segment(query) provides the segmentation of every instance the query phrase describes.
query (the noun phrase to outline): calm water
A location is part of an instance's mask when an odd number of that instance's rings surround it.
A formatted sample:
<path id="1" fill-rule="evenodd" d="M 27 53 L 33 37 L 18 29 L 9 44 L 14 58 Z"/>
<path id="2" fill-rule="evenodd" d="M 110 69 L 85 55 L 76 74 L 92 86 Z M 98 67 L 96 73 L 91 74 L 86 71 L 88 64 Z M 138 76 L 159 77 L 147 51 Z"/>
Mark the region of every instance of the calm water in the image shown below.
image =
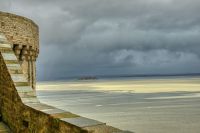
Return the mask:
<path id="1" fill-rule="evenodd" d="M 91 81 L 79 81 L 45 82 L 39 84 L 37 93 L 40 100 L 45 103 L 52 105 L 65 110 L 73 112 L 86 117 L 98 120 L 119 128 L 133 131 L 137 133 L 200 133 L 200 77 L 183 77 L 179 78 L 171 77 L 169 78 L 165 78 L 159 79 L 155 78 L 145 79 L 119 79 Z"/>

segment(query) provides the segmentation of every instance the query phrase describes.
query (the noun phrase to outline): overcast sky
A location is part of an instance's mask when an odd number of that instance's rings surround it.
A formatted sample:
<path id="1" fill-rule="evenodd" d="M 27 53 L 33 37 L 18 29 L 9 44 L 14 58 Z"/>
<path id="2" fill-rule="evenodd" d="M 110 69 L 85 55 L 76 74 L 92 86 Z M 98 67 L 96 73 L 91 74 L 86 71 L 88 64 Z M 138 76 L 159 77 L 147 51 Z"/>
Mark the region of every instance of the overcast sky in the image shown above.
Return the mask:
<path id="1" fill-rule="evenodd" d="M 0 0 L 0 10 L 15 13 L 32 19 L 40 26 L 40 54 L 37 63 L 37 73 L 38 79 L 42 80 L 57 79 L 65 77 L 84 75 L 103 75 L 126 74 L 155 74 L 188 73 L 200 73 L 200 0 Z"/>

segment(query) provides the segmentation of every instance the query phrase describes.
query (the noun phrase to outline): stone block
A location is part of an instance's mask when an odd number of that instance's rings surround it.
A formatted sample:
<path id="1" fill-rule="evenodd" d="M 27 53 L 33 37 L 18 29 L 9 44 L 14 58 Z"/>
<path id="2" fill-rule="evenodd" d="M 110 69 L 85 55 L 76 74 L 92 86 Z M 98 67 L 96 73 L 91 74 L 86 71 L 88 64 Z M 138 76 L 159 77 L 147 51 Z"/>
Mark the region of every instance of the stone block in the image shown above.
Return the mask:
<path id="1" fill-rule="evenodd" d="M 65 121 L 66 122 L 70 123 L 76 126 L 84 128 L 85 127 L 87 127 L 99 125 L 104 125 L 106 124 L 95 120 L 94 120 L 83 117 L 78 117 L 74 118 L 62 118 L 61 120 Z"/>
<path id="2" fill-rule="evenodd" d="M 25 103 L 26 105 L 37 110 L 43 111 L 44 110 L 49 110 L 54 109 L 56 108 L 45 104 L 44 104 L 37 102 L 35 103 Z"/>
<path id="3" fill-rule="evenodd" d="M 12 48 L 12 46 L 10 44 L 6 43 L 0 43 L 0 47 L 3 48 Z M 1 39 L 1 41 L 2 41 L 2 40 Z"/>
<path id="4" fill-rule="evenodd" d="M 27 82 L 27 80 L 25 76 L 23 75 L 25 74 L 11 74 L 11 77 L 14 82 Z"/>
<path id="5" fill-rule="evenodd" d="M 17 61 L 17 60 L 16 56 L 12 53 L 2 53 L 2 55 L 5 61 L 6 60 L 13 60 Z"/>

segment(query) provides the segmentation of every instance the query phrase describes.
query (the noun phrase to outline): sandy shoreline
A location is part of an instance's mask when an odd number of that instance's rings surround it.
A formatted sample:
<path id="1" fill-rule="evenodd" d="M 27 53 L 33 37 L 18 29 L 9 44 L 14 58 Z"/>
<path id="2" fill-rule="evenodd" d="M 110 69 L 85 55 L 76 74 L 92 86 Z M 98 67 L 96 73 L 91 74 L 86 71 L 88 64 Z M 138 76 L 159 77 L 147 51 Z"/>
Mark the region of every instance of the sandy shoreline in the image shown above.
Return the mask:
<path id="1" fill-rule="evenodd" d="M 194 77 L 196 78 L 190 77 L 192 78 L 183 78 L 163 79 L 136 79 L 138 80 L 133 79 L 123 80 L 104 80 L 84 81 L 69 81 L 63 82 L 65 81 L 59 82 L 40 82 L 37 86 L 37 90 L 86 90 L 107 91 L 118 91 L 123 92 L 123 91 L 127 92 L 140 93 L 147 93 L 168 92 L 173 92 L 184 91 L 195 92 L 200 91 L 200 77 Z"/>

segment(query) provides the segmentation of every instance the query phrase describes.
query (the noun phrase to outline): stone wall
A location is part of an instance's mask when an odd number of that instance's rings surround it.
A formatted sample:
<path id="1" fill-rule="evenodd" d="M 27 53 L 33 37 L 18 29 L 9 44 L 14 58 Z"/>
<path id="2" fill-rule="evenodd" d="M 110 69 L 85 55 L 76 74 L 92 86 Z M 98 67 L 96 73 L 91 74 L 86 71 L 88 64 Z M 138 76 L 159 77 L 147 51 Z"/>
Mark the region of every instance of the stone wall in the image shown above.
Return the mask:
<path id="1" fill-rule="evenodd" d="M 28 80 L 30 85 L 35 89 L 36 77 L 36 73 L 35 62 L 39 52 L 39 35 L 38 26 L 31 20 L 24 17 L 8 13 L 0 12 L 0 32 L 3 33 L 11 44 L 13 44 L 13 49 L 23 69 L 23 72 Z"/>
<path id="2" fill-rule="evenodd" d="M 85 131 L 80 128 L 67 123 L 65 123 L 45 113 L 40 111 L 38 107 L 38 110 L 24 104 L 18 94 L 13 81 L 4 62 L 2 55 L 0 54 L 0 84 L 0 113 L 1 111 L 3 121 L 8 125 L 13 132 L 20 133 L 59 133 L 57 132 L 65 133 L 69 132 L 70 133 L 85 133 L 88 131 Z M 29 101 L 31 102 L 26 102 L 26 104 L 31 104 L 36 103 L 33 101 Z"/>
<path id="3" fill-rule="evenodd" d="M 35 92 L 29 84 L 28 80 L 25 77 L 22 71 L 22 68 L 16 56 L 13 51 L 12 46 L 1 33 L 0 35 L 0 113 L 2 117 L 3 122 L 6 123 L 11 130 L 16 133 L 112 133 L 120 131 L 119 129 L 108 126 L 104 123 L 94 120 L 83 117 L 45 104 L 40 103 L 36 96 Z"/>
<path id="4" fill-rule="evenodd" d="M 8 40 L 9 41 L 13 44 L 15 44 L 27 46 L 31 47 L 38 52 L 39 48 L 39 35 L 38 26 L 31 20 L 27 18 L 13 14 L 2 12 L 0 12 L 0 32 L 4 33 L 4 34 Z"/>
<path id="5" fill-rule="evenodd" d="M 35 92 L 29 84 L 27 80 L 22 72 L 22 67 L 21 67 L 17 58 L 12 49 L 12 45 L 9 43 L 7 41 L 1 33 L 0 36 L 0 113 L 2 117 L 3 122 L 7 124 L 12 131 L 16 133 L 110 133 L 121 130 L 108 126 L 104 123 L 94 120 L 89 119 L 54 107 L 44 104 L 40 103 L 36 96 Z"/>

